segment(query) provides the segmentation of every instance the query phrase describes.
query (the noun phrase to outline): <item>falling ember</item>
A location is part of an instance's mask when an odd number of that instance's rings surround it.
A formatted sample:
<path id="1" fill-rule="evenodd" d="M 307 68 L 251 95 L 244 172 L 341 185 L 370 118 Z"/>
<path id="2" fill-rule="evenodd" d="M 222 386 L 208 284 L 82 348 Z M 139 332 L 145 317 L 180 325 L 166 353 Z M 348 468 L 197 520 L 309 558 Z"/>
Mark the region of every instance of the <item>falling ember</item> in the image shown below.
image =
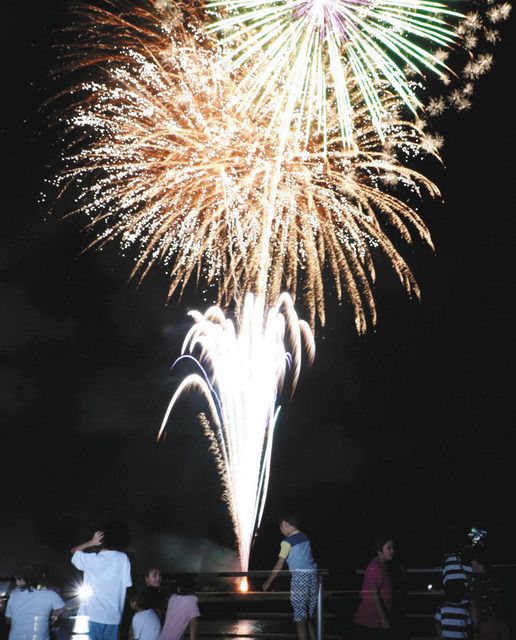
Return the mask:
<path id="1" fill-rule="evenodd" d="M 240 592 L 245 593 L 247 593 L 249 590 L 249 586 L 247 577 L 243 577 L 240 582 L 239 587 Z"/>
<path id="2" fill-rule="evenodd" d="M 296 385 L 300 372 L 303 346 L 311 362 L 315 351 L 313 336 L 307 323 L 298 319 L 291 297 L 284 292 L 272 308 L 266 308 L 262 297 L 248 294 L 245 299 L 237 328 L 218 306 L 212 307 L 202 314 L 195 310 L 189 313 L 195 322 L 184 340 L 181 357 L 177 361 L 189 361 L 195 364 L 198 371 L 185 377 L 170 400 L 158 437 L 163 433 L 176 402 L 189 388 L 195 388 L 207 399 L 209 410 L 208 415 L 201 414 L 200 420 L 214 454 L 234 527 L 242 570 L 247 572 L 253 535 L 261 520 L 267 493 L 274 431 L 280 408 L 276 403 L 289 369 L 292 392 Z"/>

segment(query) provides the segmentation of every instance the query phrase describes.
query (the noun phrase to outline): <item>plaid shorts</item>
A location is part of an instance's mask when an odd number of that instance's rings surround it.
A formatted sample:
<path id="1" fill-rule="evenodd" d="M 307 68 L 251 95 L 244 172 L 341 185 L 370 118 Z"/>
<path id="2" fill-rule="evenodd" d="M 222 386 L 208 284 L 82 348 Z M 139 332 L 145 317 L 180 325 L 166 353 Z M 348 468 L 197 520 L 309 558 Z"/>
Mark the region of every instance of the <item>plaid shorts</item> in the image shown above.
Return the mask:
<path id="1" fill-rule="evenodd" d="M 293 609 L 293 618 L 294 622 L 298 622 L 313 618 L 316 610 L 318 593 L 318 579 L 316 573 L 312 571 L 300 571 L 292 571 L 291 588 L 290 596 Z"/>

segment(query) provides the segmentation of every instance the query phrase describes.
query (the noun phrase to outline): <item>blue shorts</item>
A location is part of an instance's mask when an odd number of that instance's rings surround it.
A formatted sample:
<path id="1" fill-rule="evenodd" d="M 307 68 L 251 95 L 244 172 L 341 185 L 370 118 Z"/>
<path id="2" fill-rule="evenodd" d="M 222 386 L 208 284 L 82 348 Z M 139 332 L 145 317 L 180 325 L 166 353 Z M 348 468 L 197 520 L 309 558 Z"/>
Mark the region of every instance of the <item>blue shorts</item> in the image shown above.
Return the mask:
<path id="1" fill-rule="evenodd" d="M 118 640 L 119 625 L 105 624 L 95 622 L 90 620 L 89 623 L 89 630 L 88 632 L 89 640 Z"/>
<path id="2" fill-rule="evenodd" d="M 293 609 L 293 618 L 294 622 L 298 622 L 313 618 L 317 607 L 318 587 L 318 579 L 316 573 L 312 571 L 293 571 L 291 582 L 291 601 Z"/>

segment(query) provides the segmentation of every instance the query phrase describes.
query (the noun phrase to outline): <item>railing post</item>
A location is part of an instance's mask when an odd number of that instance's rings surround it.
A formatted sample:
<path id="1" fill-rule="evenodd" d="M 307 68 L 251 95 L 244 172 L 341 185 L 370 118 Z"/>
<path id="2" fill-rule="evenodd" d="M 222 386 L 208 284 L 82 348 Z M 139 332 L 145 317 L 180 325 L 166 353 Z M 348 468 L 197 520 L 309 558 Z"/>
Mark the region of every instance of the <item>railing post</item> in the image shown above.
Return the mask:
<path id="1" fill-rule="evenodd" d="M 323 640 L 324 630 L 324 607 L 323 596 L 324 592 L 323 583 L 323 577 L 322 572 L 319 572 L 318 581 L 318 587 L 317 610 L 317 640 Z"/>

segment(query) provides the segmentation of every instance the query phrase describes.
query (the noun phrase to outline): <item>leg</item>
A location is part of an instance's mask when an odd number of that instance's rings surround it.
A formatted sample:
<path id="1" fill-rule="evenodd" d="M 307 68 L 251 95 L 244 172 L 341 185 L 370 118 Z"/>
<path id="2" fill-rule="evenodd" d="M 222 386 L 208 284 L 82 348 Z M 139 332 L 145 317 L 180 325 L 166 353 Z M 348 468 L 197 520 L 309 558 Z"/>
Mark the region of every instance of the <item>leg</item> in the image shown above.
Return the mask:
<path id="1" fill-rule="evenodd" d="M 298 637 L 298 640 L 308 640 L 308 638 L 306 626 L 306 622 L 304 621 L 296 621 L 296 629 Z"/>
<path id="2" fill-rule="evenodd" d="M 89 640 L 103 640 L 103 629 L 104 625 L 93 621 L 89 620 L 88 625 L 88 634 Z"/>
<path id="3" fill-rule="evenodd" d="M 307 614 L 308 597 L 307 580 L 307 576 L 304 572 L 298 571 L 292 572 L 291 587 L 291 602 L 293 609 L 293 619 L 296 625 L 296 629 L 299 640 L 308 640 L 307 625 L 306 626 Z"/>
<path id="4" fill-rule="evenodd" d="M 317 640 L 317 633 L 314 621 L 314 617 L 317 607 L 319 588 L 319 580 L 316 574 L 308 574 L 308 625 L 309 635 L 311 640 Z"/>

